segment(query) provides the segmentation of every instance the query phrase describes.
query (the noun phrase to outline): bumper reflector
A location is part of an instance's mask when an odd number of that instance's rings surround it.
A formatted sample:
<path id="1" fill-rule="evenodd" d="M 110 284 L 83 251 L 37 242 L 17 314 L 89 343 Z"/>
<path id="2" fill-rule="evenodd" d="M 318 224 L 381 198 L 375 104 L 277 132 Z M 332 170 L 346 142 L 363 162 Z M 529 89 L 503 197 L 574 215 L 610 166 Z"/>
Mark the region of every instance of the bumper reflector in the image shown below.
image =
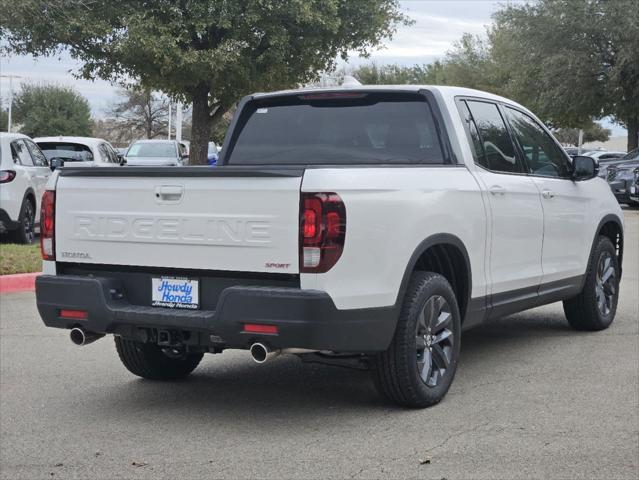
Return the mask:
<path id="1" fill-rule="evenodd" d="M 77 310 L 61 309 L 59 313 L 60 318 L 76 319 L 83 320 L 88 318 L 88 313 L 87 311 Z"/>
<path id="2" fill-rule="evenodd" d="M 244 324 L 244 332 L 253 333 L 274 334 L 278 334 L 278 327 L 275 325 L 253 324 Z"/>

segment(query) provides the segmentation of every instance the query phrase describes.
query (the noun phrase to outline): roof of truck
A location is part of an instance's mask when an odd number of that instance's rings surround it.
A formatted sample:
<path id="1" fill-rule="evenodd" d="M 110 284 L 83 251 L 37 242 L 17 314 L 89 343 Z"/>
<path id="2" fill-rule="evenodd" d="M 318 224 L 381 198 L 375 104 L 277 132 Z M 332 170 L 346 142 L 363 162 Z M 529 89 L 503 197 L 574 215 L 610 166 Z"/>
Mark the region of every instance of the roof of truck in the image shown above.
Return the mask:
<path id="1" fill-rule="evenodd" d="M 439 92 L 444 97 L 468 96 L 473 97 L 480 97 L 511 104 L 518 105 L 517 103 L 509 99 L 483 91 L 468 88 L 451 86 L 425 85 L 363 85 L 359 86 L 351 86 L 321 87 L 308 87 L 304 88 L 269 92 L 256 93 L 252 96 L 261 97 L 307 93 L 338 92 L 357 92 L 386 91 L 391 90 L 409 92 L 417 92 L 421 90 L 427 90 Z"/>

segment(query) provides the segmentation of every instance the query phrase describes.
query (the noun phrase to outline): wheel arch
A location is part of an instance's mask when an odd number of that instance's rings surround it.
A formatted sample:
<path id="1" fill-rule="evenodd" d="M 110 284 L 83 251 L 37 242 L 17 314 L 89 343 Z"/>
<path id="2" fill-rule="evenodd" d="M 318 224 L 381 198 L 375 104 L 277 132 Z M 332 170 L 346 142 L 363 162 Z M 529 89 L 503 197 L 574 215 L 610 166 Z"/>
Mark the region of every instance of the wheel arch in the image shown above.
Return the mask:
<path id="1" fill-rule="evenodd" d="M 461 319 L 463 323 L 470 302 L 472 287 L 472 271 L 468 252 L 463 242 L 457 236 L 446 233 L 440 233 L 428 237 L 417 246 L 410 258 L 403 276 L 396 302 L 396 306 L 400 306 L 405 293 L 412 273 L 419 270 L 430 271 L 443 275 L 450 283 L 456 296 L 459 307 Z"/>
<path id="2" fill-rule="evenodd" d="M 25 191 L 20 209 L 19 216 L 19 220 L 21 219 L 24 211 L 24 203 L 26 199 L 32 202 L 32 203 L 37 217 L 37 210 L 38 204 L 35 192 L 32 187 L 28 187 Z"/>
<path id="3" fill-rule="evenodd" d="M 590 250 L 589 261 L 590 262 L 599 236 L 604 236 L 610 239 L 616 250 L 619 267 L 619 278 L 621 278 L 622 272 L 622 266 L 624 242 L 623 224 L 620 218 L 614 214 L 608 214 L 602 218 L 597 227 Z"/>

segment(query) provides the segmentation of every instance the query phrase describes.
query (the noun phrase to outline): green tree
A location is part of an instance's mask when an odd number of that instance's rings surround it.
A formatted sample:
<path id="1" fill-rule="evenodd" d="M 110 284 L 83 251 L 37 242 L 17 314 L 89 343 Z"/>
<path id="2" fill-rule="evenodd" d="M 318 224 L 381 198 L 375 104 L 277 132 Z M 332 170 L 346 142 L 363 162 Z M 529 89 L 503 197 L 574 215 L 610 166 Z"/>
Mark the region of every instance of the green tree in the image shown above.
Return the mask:
<path id="1" fill-rule="evenodd" d="M 86 99 L 72 88 L 49 84 L 41 84 L 23 83 L 19 93 L 14 97 L 13 110 L 13 123 L 21 125 L 20 132 L 32 137 L 52 135 L 69 135 L 86 136 L 90 135 L 92 125 L 90 108 Z"/>
<path id="2" fill-rule="evenodd" d="M 414 84 L 440 84 L 444 82 L 442 75 L 443 64 L 438 60 L 430 64 L 409 66 L 391 65 L 378 65 L 375 63 L 360 66 L 352 72 L 352 75 L 359 80 L 362 84 L 375 85 Z"/>
<path id="3" fill-rule="evenodd" d="M 527 105 L 552 125 L 578 127 L 588 124 L 591 119 L 611 115 L 628 128 L 628 150 L 635 148 L 639 141 L 639 11 L 636 0 L 540 0 L 534 3 L 508 5 L 495 14 L 495 23 L 489 33 L 491 60 L 497 65 L 505 94 Z"/>
<path id="4" fill-rule="evenodd" d="M 399 0 L 171 0 L 87 2 L 83 0 L 0 0 L 0 33 L 5 40 L 5 49 L 11 52 L 50 55 L 65 49 L 84 63 L 79 75 L 85 78 L 117 79 L 127 75 L 140 80 L 143 86 L 162 91 L 193 105 L 191 161 L 205 165 L 207 145 L 213 126 L 240 97 L 251 92 L 291 87 L 317 79 L 317 72 L 334 68 L 336 57 L 346 58 L 351 50 L 364 54 L 394 33 L 396 24 L 408 21 L 400 11 Z"/>
<path id="5" fill-rule="evenodd" d="M 4 110 L 0 110 L 0 131 L 7 131 L 8 125 L 8 113 Z"/>
<path id="6" fill-rule="evenodd" d="M 593 122 L 584 128 L 583 141 L 585 143 L 596 141 L 605 142 L 610 138 L 611 131 L 608 129 L 603 127 L 597 123 Z M 559 128 L 554 133 L 555 137 L 563 144 L 577 146 L 579 141 L 579 128 Z"/>

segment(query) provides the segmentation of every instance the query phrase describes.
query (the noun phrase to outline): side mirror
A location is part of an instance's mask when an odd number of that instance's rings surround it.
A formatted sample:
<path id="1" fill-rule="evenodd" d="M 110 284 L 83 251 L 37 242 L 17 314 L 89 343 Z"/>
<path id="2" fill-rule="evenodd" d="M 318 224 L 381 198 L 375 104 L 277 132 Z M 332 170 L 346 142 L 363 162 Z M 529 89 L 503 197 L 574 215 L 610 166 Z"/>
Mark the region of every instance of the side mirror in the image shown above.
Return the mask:
<path id="1" fill-rule="evenodd" d="M 64 166 L 64 162 L 63 158 L 55 157 L 50 159 L 49 164 L 51 170 L 54 171 L 55 169 L 60 168 Z"/>
<path id="2" fill-rule="evenodd" d="M 584 156 L 575 156 L 573 159 L 573 166 L 572 179 L 575 181 L 579 181 L 588 180 L 593 178 L 597 176 L 599 171 L 599 167 L 598 162 L 594 159 L 590 157 Z"/>
<path id="3" fill-rule="evenodd" d="M 118 157 L 119 161 L 119 165 L 121 166 L 125 166 L 127 164 L 127 160 L 125 156 L 121 154 L 119 154 Z"/>

